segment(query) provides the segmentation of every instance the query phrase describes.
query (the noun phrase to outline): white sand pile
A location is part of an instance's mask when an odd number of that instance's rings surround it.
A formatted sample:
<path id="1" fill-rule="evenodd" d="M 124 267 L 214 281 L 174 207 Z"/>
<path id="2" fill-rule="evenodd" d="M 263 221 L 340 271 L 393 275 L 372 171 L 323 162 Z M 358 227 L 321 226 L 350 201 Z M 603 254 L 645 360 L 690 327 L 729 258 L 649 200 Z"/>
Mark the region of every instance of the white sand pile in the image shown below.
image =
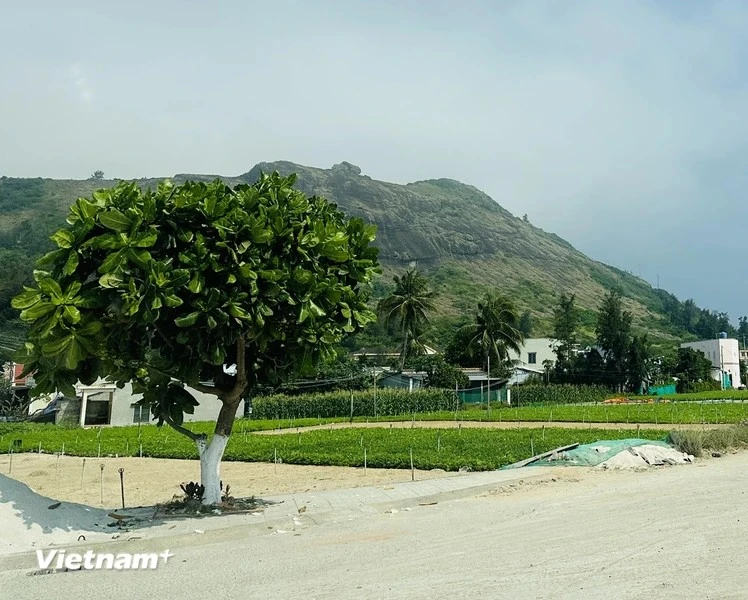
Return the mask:
<path id="1" fill-rule="evenodd" d="M 113 520 L 107 516 L 107 511 L 73 503 L 59 502 L 36 493 L 26 485 L 0 473 L 0 554 L 6 554 L 31 551 L 51 546 L 65 546 L 72 545 L 79 541 L 79 536 L 85 536 L 86 541 L 107 539 L 111 534 L 111 529 L 106 525 Z"/>
<path id="2" fill-rule="evenodd" d="M 630 447 L 598 465 L 597 468 L 602 469 L 625 469 L 648 468 L 654 466 L 685 464 L 693 462 L 694 457 L 670 447 L 652 444 L 645 444 L 637 446 Z"/>

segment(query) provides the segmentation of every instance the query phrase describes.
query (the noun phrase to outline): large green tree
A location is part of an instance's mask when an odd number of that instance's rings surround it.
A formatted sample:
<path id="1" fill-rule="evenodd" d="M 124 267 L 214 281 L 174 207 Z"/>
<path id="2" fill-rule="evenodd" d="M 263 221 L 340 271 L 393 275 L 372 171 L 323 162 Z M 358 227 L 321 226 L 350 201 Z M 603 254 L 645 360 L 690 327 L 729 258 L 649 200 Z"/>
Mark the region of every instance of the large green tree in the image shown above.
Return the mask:
<path id="1" fill-rule="evenodd" d="M 395 275 L 393 279 L 395 286 L 392 292 L 378 302 L 377 311 L 385 324 L 398 330 L 402 336 L 403 340 L 400 356 L 400 370 L 404 368 L 406 358 L 410 355 L 415 354 L 422 345 L 421 340 L 429 325 L 428 313 L 436 309 L 433 302 L 435 294 L 429 287 L 429 281 L 415 268 L 407 271 L 401 276 Z"/>
<path id="2" fill-rule="evenodd" d="M 525 338 L 519 327 L 519 318 L 517 309 L 510 299 L 502 295 L 488 294 L 478 305 L 475 322 L 464 326 L 464 330 L 469 332 L 467 346 L 472 355 L 479 355 L 482 359 L 486 368 L 493 364 L 493 372 L 497 373 L 506 367 L 510 359 L 509 350 L 519 354 Z"/>
<path id="3" fill-rule="evenodd" d="M 689 347 L 678 348 L 676 363 L 674 368 L 676 377 L 678 378 L 678 392 L 687 392 L 693 384 L 712 381 L 711 375 L 712 365 L 711 361 L 707 358 L 703 352 Z"/>
<path id="4" fill-rule="evenodd" d="M 554 350 L 557 358 L 555 366 L 556 376 L 564 381 L 570 378 L 573 364 L 574 350 L 578 340 L 578 330 L 580 322 L 580 312 L 575 304 L 575 294 L 562 293 L 558 303 L 553 312 L 553 337 L 558 343 Z"/>
<path id="5" fill-rule="evenodd" d="M 329 358 L 345 333 L 353 332 L 376 317 L 367 307 L 365 289 L 378 270 L 375 228 L 356 218 L 348 219 L 324 198 L 309 197 L 293 187 L 296 176 L 283 177 L 275 173 L 261 176 L 253 185 L 241 184 L 232 189 L 221 182 L 173 184 L 163 181 L 154 192 L 125 182 L 76 201 L 67 220 L 69 226 L 51 236 L 58 248 L 43 258 L 34 276 L 36 284 L 12 300 L 22 319 L 31 325 L 24 359 L 26 372 L 36 372 L 37 392 L 61 391 L 69 394 L 77 380 L 89 385 L 102 376 L 122 387 L 130 381 L 161 426 L 164 422 L 195 441 L 200 455 L 205 504 L 220 501 L 219 466 L 240 402 L 259 383 L 277 383 L 290 374 L 312 374 L 319 360 Z M 185 386 L 220 398 L 221 407 L 210 442 L 183 425 L 184 413 L 192 413 L 197 402 Z"/>
<path id="6" fill-rule="evenodd" d="M 606 371 L 610 379 L 610 383 L 620 386 L 625 385 L 627 378 L 627 362 L 631 341 L 632 317 L 631 313 L 623 308 L 622 298 L 619 291 L 613 290 L 605 296 L 599 310 L 596 328 L 597 343 L 602 348 Z"/>

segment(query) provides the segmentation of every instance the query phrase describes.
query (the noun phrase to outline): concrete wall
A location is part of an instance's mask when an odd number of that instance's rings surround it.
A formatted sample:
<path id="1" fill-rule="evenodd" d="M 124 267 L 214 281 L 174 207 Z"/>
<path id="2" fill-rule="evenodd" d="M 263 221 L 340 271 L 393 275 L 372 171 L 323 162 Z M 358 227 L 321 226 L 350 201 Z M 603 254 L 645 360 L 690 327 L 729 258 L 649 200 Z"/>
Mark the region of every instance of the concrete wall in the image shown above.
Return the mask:
<path id="1" fill-rule="evenodd" d="M 554 349 L 558 343 L 554 340 L 550 338 L 529 338 L 521 348 L 521 353 L 509 352 L 510 359 L 518 361 L 518 366 L 525 366 L 533 369 L 544 370 L 543 361 L 548 360 L 555 364 L 556 360 L 556 356 Z M 535 353 L 535 362 L 531 364 L 529 355 Z"/>
<path id="2" fill-rule="evenodd" d="M 84 405 L 90 402 L 98 402 L 97 398 L 107 398 L 111 403 L 109 424 L 119 426 L 137 424 L 137 412 L 140 408 L 134 405 L 141 399 L 142 395 L 133 393 L 131 384 L 127 384 L 120 390 L 102 379 L 90 386 L 77 385 L 76 389 Z M 221 406 L 221 402 L 216 396 L 200 392 L 191 388 L 186 388 L 200 404 L 195 407 L 194 414 L 185 414 L 185 422 L 208 421 L 214 421 L 218 416 Z M 145 418 L 143 422 L 150 422 L 150 411 L 148 407 L 143 407 L 142 413 Z M 244 413 L 244 402 L 242 401 L 237 410 L 237 416 L 241 417 Z"/>
<path id="3" fill-rule="evenodd" d="M 732 378 L 732 385 L 734 389 L 742 385 L 740 374 L 740 356 L 738 340 L 734 339 L 712 339 L 680 344 L 682 348 L 688 347 L 702 352 L 715 368 L 730 374 Z M 715 379 L 719 380 L 719 373 L 717 373 Z"/>

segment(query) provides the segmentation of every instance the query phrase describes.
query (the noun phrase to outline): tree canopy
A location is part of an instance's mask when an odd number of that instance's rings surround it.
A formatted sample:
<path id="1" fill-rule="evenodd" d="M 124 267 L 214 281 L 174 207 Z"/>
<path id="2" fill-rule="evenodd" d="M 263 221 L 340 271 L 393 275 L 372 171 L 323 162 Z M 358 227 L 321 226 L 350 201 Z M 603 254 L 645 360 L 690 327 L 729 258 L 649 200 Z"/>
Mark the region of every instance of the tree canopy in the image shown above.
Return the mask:
<path id="1" fill-rule="evenodd" d="M 429 324 L 428 313 L 435 309 L 433 301 L 435 294 L 429 288 L 428 280 L 416 268 L 406 271 L 402 276 L 394 275 L 395 288 L 389 295 L 378 302 L 377 311 L 386 325 L 395 327 L 401 334 L 403 338 L 400 360 L 400 369 L 404 367 L 406 357 L 417 352 L 418 348 L 422 346 L 422 337 Z"/>
<path id="2" fill-rule="evenodd" d="M 483 301 L 478 303 L 478 308 L 474 323 L 464 326 L 464 330 L 469 331 L 468 347 L 471 353 L 481 356 L 487 363 L 489 359 L 493 360 L 494 370 L 497 371 L 509 361 L 509 350 L 519 354 L 525 338 L 519 328 L 519 317 L 513 302 L 504 296 L 492 294 L 488 294 Z"/>
<path id="3" fill-rule="evenodd" d="M 264 175 L 253 185 L 241 184 L 232 189 L 219 181 L 174 186 L 166 180 L 153 192 L 125 182 L 76 201 L 67 220 L 69 226 L 51 236 L 58 248 L 41 259 L 32 285 L 12 301 L 24 321 L 31 323 L 24 359 L 27 372 L 36 371 L 37 392 L 69 392 L 78 379 L 87 385 L 104 376 L 121 386 L 132 380 L 135 392 L 142 392 L 156 419 L 179 427 L 196 402 L 180 383 L 217 395 L 227 404 L 236 406 L 245 392 L 259 382 L 277 382 L 287 373 L 311 374 L 320 358 L 328 358 L 343 336 L 376 318 L 366 306 L 366 287 L 378 270 L 375 228 L 356 218 L 347 219 L 336 206 L 319 197 L 307 197 L 293 187 L 295 176 Z"/>

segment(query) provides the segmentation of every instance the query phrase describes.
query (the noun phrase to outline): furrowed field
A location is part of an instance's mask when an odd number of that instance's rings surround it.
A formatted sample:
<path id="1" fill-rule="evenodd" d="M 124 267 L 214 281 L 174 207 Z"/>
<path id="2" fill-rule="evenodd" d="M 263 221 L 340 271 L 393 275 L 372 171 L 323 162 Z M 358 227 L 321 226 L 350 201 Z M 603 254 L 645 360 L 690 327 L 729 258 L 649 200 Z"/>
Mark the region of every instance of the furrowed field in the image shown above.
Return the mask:
<path id="1" fill-rule="evenodd" d="M 524 407 L 492 407 L 490 411 L 485 408 L 466 408 L 460 411 L 415 414 L 415 420 L 512 421 L 522 421 L 552 423 L 574 422 L 591 423 L 626 423 L 630 424 L 643 423 L 666 424 L 734 424 L 748 419 L 748 401 L 707 403 L 699 402 L 679 402 L 652 404 L 613 405 L 599 404 L 538 406 Z M 400 415 L 393 417 L 383 417 L 379 420 L 412 420 L 414 415 Z"/>
<path id="2" fill-rule="evenodd" d="M 388 428 L 319 430 L 268 436 L 251 434 L 252 421 L 239 421 L 225 453 L 225 460 L 256 462 L 272 462 L 276 459 L 285 463 L 360 467 L 364 465 L 364 448 L 368 467 L 410 468 L 411 449 L 414 468 L 456 470 L 464 466 L 474 470 L 490 470 L 521 460 L 535 454 L 568 444 L 593 442 L 602 439 L 619 439 L 632 437 L 632 430 L 573 430 L 560 428 L 500 430 L 462 429 L 392 429 Z M 182 435 L 168 429 L 148 425 L 140 428 L 140 438 L 137 426 L 94 429 L 64 429 L 41 425 L 5 425 L 0 428 L 0 446 L 3 452 L 38 452 L 41 443 L 42 452 L 91 457 L 104 456 L 139 456 L 142 448 L 143 457 L 197 459 L 197 452 L 193 443 Z M 667 430 L 645 430 L 639 435 L 648 439 L 666 439 Z M 201 423 L 194 426 L 197 431 L 209 431 L 210 423 Z"/>

